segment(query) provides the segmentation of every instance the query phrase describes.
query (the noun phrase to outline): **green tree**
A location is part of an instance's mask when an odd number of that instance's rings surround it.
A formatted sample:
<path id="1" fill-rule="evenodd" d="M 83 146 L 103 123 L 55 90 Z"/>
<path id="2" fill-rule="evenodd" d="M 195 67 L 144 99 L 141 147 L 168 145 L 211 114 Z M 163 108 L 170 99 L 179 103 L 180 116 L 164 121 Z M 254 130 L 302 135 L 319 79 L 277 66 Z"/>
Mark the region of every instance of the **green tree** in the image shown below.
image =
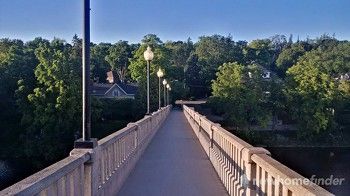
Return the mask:
<path id="1" fill-rule="evenodd" d="M 216 78 L 215 74 L 217 71 L 219 66 L 224 63 L 231 62 L 241 62 L 242 60 L 241 58 L 243 55 L 240 45 L 237 44 L 233 41 L 231 36 L 226 37 L 218 35 L 211 36 L 204 36 L 200 37 L 198 42 L 195 45 L 195 53 L 198 58 L 198 64 L 202 70 L 197 74 L 200 74 L 200 77 L 203 81 L 204 86 L 208 87 L 205 94 L 210 94 L 210 85 L 212 80 Z"/>
<path id="2" fill-rule="evenodd" d="M 35 165 L 39 166 L 63 156 L 68 152 L 70 144 L 74 141 L 74 134 L 79 128 L 81 108 L 80 85 L 80 64 L 76 64 L 72 58 L 73 48 L 61 40 L 55 39 L 49 44 L 40 45 L 37 49 L 35 53 L 40 64 L 35 68 L 35 74 L 37 81 L 37 86 L 32 93 L 28 95 L 28 100 L 34 110 L 28 111 L 31 115 L 32 119 L 27 126 L 29 127 L 24 137 L 25 153 L 26 157 L 31 157 Z"/>
<path id="3" fill-rule="evenodd" d="M 274 58 L 273 53 L 271 47 L 272 43 L 270 39 L 256 39 L 258 40 L 254 40 L 248 44 L 248 47 L 244 49 L 245 59 L 245 63 L 248 64 L 257 64 L 262 66 L 268 69 L 272 69 L 273 61 L 274 63 Z"/>
<path id="4" fill-rule="evenodd" d="M 129 58 L 131 58 L 131 53 L 132 51 L 130 46 L 127 41 L 119 41 L 109 49 L 109 53 L 105 58 L 105 59 L 109 64 L 111 68 L 111 70 L 117 73 L 120 81 L 123 82 L 125 81 L 126 74 L 129 63 Z"/>
<path id="5" fill-rule="evenodd" d="M 146 72 L 147 66 L 146 68 L 147 63 L 144 58 L 143 54 L 147 47 L 148 45 L 153 46 L 152 50 L 154 54 L 154 58 L 151 63 L 150 72 L 152 73 L 156 73 L 159 67 L 165 70 L 165 74 L 167 74 L 168 67 L 170 66 L 170 51 L 164 47 L 161 43 L 162 43 L 158 37 L 153 37 L 156 35 L 146 35 L 144 39 L 143 38 L 143 42 L 137 50 L 133 52 L 133 56 L 130 60 L 130 63 L 129 70 L 131 74 L 131 78 L 136 81 L 140 81 L 142 78 L 146 78 Z"/>
<path id="6" fill-rule="evenodd" d="M 108 54 L 109 54 L 109 50 L 112 45 L 108 43 L 101 43 L 91 47 L 91 69 L 92 75 L 94 79 L 98 79 L 99 82 L 104 83 L 106 82 L 106 73 L 111 70 L 111 68 L 109 64 L 105 59 Z"/>
<path id="7" fill-rule="evenodd" d="M 287 81 L 286 94 L 289 100 L 290 107 L 293 115 L 298 121 L 300 126 L 301 134 L 311 136 L 330 129 L 334 124 L 334 113 L 338 113 L 341 109 L 338 104 L 349 96 L 348 91 L 343 89 L 348 89 L 349 81 L 347 80 L 340 80 L 340 76 L 350 71 L 350 64 L 348 59 L 350 59 L 350 45 L 346 43 L 344 44 L 338 44 L 337 46 L 324 48 L 320 47 L 307 53 L 299 59 L 298 63 L 287 71 Z"/>
<path id="8" fill-rule="evenodd" d="M 282 76 L 284 76 L 286 71 L 291 67 L 296 64 L 297 61 L 300 56 L 304 55 L 306 51 L 302 45 L 298 43 L 295 43 L 297 44 L 293 44 L 290 48 L 285 48 L 279 55 L 276 61 L 276 65 L 280 72 Z"/>
<path id="9" fill-rule="evenodd" d="M 219 71 L 217 73 L 217 78 L 212 85 L 213 92 L 212 103 L 214 102 L 217 112 L 222 113 L 227 120 L 238 128 L 249 129 L 251 125 L 264 125 L 270 116 L 269 112 L 265 109 L 266 99 L 264 96 L 262 85 L 261 69 L 255 65 L 246 66 L 236 63 L 226 63 L 219 67 Z"/>

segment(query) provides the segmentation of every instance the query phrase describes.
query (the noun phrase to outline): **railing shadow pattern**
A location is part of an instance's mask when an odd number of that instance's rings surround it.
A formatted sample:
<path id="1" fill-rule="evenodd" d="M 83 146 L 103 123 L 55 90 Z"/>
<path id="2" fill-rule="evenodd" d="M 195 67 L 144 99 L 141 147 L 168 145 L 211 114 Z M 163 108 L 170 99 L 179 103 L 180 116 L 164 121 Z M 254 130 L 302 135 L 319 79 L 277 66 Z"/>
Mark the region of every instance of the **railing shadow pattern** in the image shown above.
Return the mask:
<path id="1" fill-rule="evenodd" d="M 332 195 L 332 194 L 277 161 L 271 157 L 269 152 L 266 149 L 253 146 L 227 131 L 218 124 L 212 122 L 202 115 L 201 115 L 193 109 L 184 105 L 183 110 L 186 117 L 193 130 L 198 138 L 200 143 L 208 156 L 220 179 L 224 185 L 229 195 L 233 196 L 242 195 L 267 195 L 271 196 L 308 195 Z M 293 179 L 297 179 L 308 183 L 295 184 L 287 182 Z"/>

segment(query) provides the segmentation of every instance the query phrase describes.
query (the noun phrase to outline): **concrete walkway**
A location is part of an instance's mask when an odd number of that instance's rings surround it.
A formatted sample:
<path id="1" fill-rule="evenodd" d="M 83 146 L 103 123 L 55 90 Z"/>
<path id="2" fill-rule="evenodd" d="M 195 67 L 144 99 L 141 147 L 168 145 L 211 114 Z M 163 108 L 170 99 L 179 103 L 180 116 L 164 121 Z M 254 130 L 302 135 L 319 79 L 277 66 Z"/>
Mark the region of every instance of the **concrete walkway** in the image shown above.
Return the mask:
<path id="1" fill-rule="evenodd" d="M 182 111 L 174 110 L 170 114 L 145 151 L 135 168 L 126 181 L 118 195 L 125 196 L 189 196 L 216 196 L 227 195 L 226 191 L 219 179 L 214 169 L 187 121 Z"/>

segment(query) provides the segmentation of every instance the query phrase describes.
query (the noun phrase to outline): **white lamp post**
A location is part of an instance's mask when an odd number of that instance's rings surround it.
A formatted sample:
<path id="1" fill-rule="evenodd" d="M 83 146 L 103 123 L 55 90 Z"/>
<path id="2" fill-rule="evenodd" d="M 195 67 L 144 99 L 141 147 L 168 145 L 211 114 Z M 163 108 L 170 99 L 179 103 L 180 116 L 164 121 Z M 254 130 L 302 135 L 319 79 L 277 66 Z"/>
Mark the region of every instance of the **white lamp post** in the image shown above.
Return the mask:
<path id="1" fill-rule="evenodd" d="M 148 46 L 146 51 L 144 53 L 144 57 L 147 62 L 147 113 L 146 113 L 147 115 L 150 114 L 150 64 L 153 59 L 154 55 L 150 47 Z"/>
<path id="2" fill-rule="evenodd" d="M 168 84 L 166 85 L 167 91 L 167 105 L 169 105 L 169 94 L 170 84 Z"/>
<path id="3" fill-rule="evenodd" d="M 164 75 L 164 73 L 159 67 L 158 73 L 157 71 L 157 75 L 159 80 L 159 90 L 158 88 L 159 92 L 159 97 L 158 95 L 159 101 L 158 99 L 159 103 L 159 110 L 161 107 L 161 79 Z"/>
<path id="4" fill-rule="evenodd" d="M 168 90 L 168 104 L 170 104 L 170 95 L 171 87 L 169 87 Z"/>
<path id="5" fill-rule="evenodd" d="M 163 81 L 164 98 L 164 108 L 166 105 L 166 88 L 167 82 L 165 78 Z"/>

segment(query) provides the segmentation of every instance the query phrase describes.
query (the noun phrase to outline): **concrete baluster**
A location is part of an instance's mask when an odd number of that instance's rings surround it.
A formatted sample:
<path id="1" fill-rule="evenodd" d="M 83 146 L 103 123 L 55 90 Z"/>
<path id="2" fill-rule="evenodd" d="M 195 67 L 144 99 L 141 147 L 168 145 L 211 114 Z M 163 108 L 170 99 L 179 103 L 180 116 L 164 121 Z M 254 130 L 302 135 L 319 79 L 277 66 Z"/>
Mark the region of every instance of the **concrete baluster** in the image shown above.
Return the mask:
<path id="1" fill-rule="evenodd" d="M 84 194 L 82 195 L 89 196 L 93 196 L 98 194 L 98 187 L 101 181 L 100 157 L 101 155 L 100 146 L 96 146 L 95 148 L 91 149 L 74 149 L 70 152 L 70 156 L 76 156 L 83 153 L 84 155 L 87 151 L 89 153 L 90 157 L 89 161 L 86 162 L 83 169 L 84 173 L 82 174 L 83 178 L 83 186 Z M 65 180 L 70 181 L 70 178 Z"/>
<path id="2" fill-rule="evenodd" d="M 262 168 L 262 175 L 257 174 L 257 164 L 252 161 L 251 156 L 254 154 L 270 154 L 270 152 L 263 148 L 257 147 L 254 147 L 250 148 L 244 148 L 242 151 L 242 156 L 244 164 L 246 181 L 245 187 L 246 185 L 246 195 L 249 196 L 260 194 L 259 192 L 256 192 L 256 187 L 264 191 L 263 194 L 267 193 L 266 192 L 262 186 L 263 186 L 265 186 L 266 179 L 265 178 L 265 172 Z M 255 182 L 259 182 L 263 185 L 261 186 Z"/>

